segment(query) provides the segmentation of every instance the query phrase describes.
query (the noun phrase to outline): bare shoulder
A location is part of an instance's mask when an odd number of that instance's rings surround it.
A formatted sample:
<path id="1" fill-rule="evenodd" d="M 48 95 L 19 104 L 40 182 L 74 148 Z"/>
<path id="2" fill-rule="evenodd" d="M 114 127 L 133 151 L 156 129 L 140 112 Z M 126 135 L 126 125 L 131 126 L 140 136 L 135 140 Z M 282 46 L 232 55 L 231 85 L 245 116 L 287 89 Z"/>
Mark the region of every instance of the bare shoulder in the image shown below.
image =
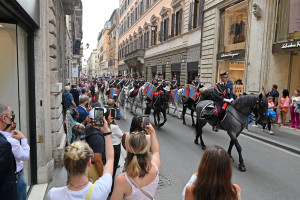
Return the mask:
<path id="1" fill-rule="evenodd" d="M 191 184 L 186 187 L 185 198 L 186 200 L 193 199 L 193 185 Z"/>
<path id="2" fill-rule="evenodd" d="M 242 192 L 240 186 L 236 184 L 233 184 L 237 190 L 241 195 Z"/>

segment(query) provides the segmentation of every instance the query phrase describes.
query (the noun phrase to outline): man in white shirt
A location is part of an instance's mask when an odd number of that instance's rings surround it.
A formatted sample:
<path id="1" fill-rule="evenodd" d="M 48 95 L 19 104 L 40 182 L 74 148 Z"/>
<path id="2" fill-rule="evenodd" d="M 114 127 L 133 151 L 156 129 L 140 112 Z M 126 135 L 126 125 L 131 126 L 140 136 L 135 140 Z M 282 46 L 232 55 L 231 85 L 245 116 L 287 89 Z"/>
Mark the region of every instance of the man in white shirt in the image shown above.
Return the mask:
<path id="1" fill-rule="evenodd" d="M 27 192 L 27 185 L 26 181 L 24 177 L 23 166 L 24 161 L 28 161 L 29 159 L 30 152 L 30 148 L 27 142 L 27 138 L 23 135 L 23 133 L 17 130 L 14 130 L 16 127 L 15 117 L 13 113 L 12 116 L 12 121 L 11 125 L 7 127 L 5 131 L 0 131 L 6 138 L 9 143 L 10 143 L 12 147 L 12 151 L 16 161 L 17 173 L 17 186 L 18 200 L 26 200 Z"/>

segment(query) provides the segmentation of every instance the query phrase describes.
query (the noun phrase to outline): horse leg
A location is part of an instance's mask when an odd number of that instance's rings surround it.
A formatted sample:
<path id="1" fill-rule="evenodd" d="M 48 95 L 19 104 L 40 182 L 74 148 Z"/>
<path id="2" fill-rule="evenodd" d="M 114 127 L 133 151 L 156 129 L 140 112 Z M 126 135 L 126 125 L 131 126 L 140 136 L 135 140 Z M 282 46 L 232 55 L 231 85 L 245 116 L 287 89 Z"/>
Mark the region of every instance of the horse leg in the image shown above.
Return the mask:
<path id="1" fill-rule="evenodd" d="M 239 169 L 241 172 L 245 172 L 246 170 L 246 169 L 242 156 L 242 149 L 236 137 L 235 139 L 234 137 L 233 141 L 235 145 L 239 155 Z"/>
<path id="2" fill-rule="evenodd" d="M 234 160 L 231 154 L 231 151 L 234 144 L 234 142 L 235 141 L 231 140 L 229 145 L 228 152 L 227 150 L 229 157 L 230 157 L 232 162 L 234 162 Z"/>
<path id="3" fill-rule="evenodd" d="M 206 123 L 204 125 L 199 122 L 201 121 L 197 120 L 196 125 L 196 137 L 194 141 L 195 144 L 198 144 L 199 136 L 200 138 L 200 143 L 203 151 L 204 150 L 206 149 L 206 145 L 204 143 L 202 136 L 203 131 L 203 127 Z"/>
<path id="4" fill-rule="evenodd" d="M 161 126 L 160 121 L 160 111 L 157 112 L 157 116 L 158 122 L 157 120 L 158 128 L 159 131 Z"/>
<path id="5" fill-rule="evenodd" d="M 187 108 L 187 106 L 185 105 L 183 105 L 183 109 L 182 114 L 183 124 L 186 125 L 185 119 L 185 115 Z"/>
<path id="6" fill-rule="evenodd" d="M 160 125 L 161 128 L 166 122 L 167 120 L 167 117 L 166 110 L 165 110 L 161 113 L 163 113 L 164 120 Z"/>
<path id="7" fill-rule="evenodd" d="M 156 112 L 156 111 L 155 109 L 153 113 L 154 117 L 154 121 L 156 127 L 157 125 Z"/>
<path id="8" fill-rule="evenodd" d="M 195 127 L 194 118 L 193 113 L 194 115 L 194 111 L 195 110 L 191 109 L 191 114 L 192 122 L 192 126 Z"/>
<path id="9" fill-rule="evenodd" d="M 126 120 L 126 103 L 124 103 L 123 108 L 124 115 L 123 119 Z"/>

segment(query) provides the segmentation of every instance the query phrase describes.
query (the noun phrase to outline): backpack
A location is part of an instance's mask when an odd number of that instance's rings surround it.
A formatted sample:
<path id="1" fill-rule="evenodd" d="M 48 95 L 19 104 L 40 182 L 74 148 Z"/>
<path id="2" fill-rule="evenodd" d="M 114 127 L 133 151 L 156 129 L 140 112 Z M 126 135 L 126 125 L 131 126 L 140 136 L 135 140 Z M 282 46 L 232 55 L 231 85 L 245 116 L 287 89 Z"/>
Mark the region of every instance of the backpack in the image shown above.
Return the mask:
<path id="1" fill-rule="evenodd" d="M 64 109 L 70 108 L 70 105 L 67 98 L 68 96 L 68 94 L 64 93 L 63 92 L 62 100 L 62 104 Z"/>

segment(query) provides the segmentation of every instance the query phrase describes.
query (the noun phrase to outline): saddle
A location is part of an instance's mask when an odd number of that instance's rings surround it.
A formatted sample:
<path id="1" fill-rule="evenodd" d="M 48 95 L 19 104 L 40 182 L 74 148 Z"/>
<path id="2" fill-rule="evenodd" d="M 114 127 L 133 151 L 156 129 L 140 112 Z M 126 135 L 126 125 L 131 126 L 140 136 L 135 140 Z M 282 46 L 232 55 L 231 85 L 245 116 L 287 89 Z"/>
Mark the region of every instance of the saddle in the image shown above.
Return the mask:
<path id="1" fill-rule="evenodd" d="M 208 118 L 210 119 L 215 117 L 220 118 L 221 122 L 226 115 L 226 110 L 228 106 L 228 104 L 229 103 L 225 102 L 222 107 L 223 112 L 219 113 L 220 111 L 219 112 L 215 103 L 211 101 L 211 102 L 206 105 L 202 108 L 201 114 L 201 118 Z"/>
<path id="2" fill-rule="evenodd" d="M 133 97 L 137 96 L 139 89 L 138 87 L 137 89 L 132 91 L 129 96 L 132 97 Z"/>

